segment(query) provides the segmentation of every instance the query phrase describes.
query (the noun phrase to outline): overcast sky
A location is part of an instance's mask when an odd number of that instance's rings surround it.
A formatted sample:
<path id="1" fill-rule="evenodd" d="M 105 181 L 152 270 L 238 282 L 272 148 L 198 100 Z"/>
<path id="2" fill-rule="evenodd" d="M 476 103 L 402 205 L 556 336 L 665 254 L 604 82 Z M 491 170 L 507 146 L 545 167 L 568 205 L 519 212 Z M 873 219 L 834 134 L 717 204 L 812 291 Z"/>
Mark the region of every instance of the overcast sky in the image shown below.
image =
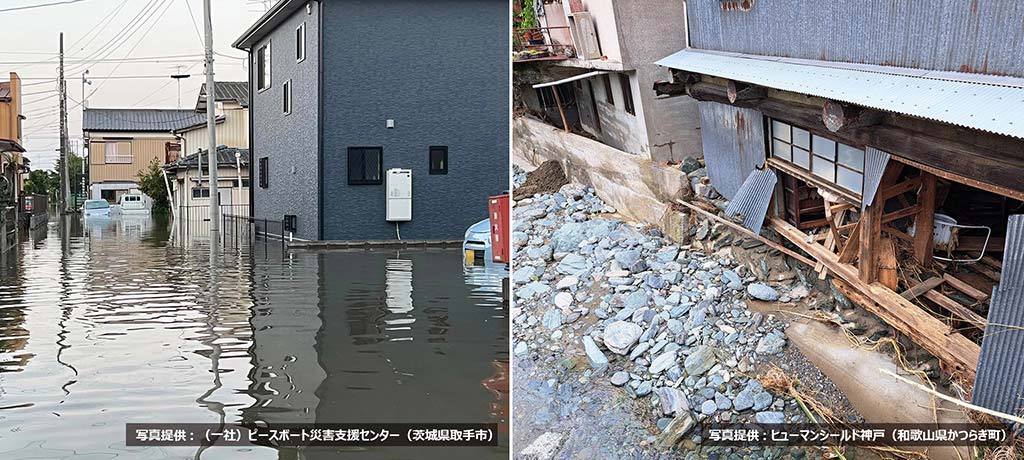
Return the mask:
<path id="1" fill-rule="evenodd" d="M 4 25 L 6 38 L 0 46 L 0 81 L 6 80 L 9 72 L 16 71 L 23 80 L 23 114 L 28 117 L 23 126 L 24 143 L 33 169 L 51 169 L 58 155 L 59 101 L 56 93 L 57 55 L 60 31 L 64 33 L 69 113 L 69 135 L 76 151 L 80 151 L 82 107 L 76 105 L 82 98 L 82 73 L 88 69 L 92 84 L 85 87 L 89 108 L 176 108 L 178 103 L 178 84 L 168 76 L 179 72 L 193 75 L 180 81 L 181 108 L 194 108 L 199 87 L 204 83 L 201 33 L 203 29 L 202 0 L 3 0 L 0 4 L 0 19 Z M 215 56 L 215 72 L 217 81 L 246 80 L 244 61 L 245 54 L 230 45 L 274 1 L 240 0 L 212 0 L 215 50 L 222 55 Z M 109 76 L 124 77 L 155 76 L 159 78 L 136 78 L 104 79 Z M 16 9 L 52 3 L 64 4 L 34 8 Z"/>

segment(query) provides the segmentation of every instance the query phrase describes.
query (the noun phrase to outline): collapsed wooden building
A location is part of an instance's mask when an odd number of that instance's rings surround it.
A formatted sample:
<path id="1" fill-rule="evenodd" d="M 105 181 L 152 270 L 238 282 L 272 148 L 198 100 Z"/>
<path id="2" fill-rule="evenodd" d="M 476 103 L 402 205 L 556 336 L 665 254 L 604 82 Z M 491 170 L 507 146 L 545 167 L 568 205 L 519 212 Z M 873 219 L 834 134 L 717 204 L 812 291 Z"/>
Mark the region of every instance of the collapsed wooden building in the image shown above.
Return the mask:
<path id="1" fill-rule="evenodd" d="M 1024 17 L 1024 9 L 1013 5 L 1014 11 L 972 11 L 970 5 L 945 4 L 934 9 L 917 1 L 919 18 L 897 15 L 879 0 L 861 6 L 838 2 L 800 6 L 801 1 L 743 2 L 743 8 L 728 8 L 729 1 L 703 0 L 688 9 L 692 46 L 657 62 L 672 71 L 672 80 L 653 85 L 659 97 L 688 96 L 699 101 L 704 155 L 711 184 L 731 202 L 725 213 L 741 215 L 745 226 L 756 232 L 766 225 L 814 259 L 822 278 L 831 273 L 835 287 L 940 359 L 945 371 L 975 388 L 974 401 L 984 407 L 1015 414 L 1024 409 L 1019 396 L 1024 389 L 1024 368 L 1011 364 L 1024 350 L 1024 281 L 1016 268 L 1024 263 L 1024 76 L 1022 50 L 1001 50 L 999 40 L 1015 33 L 990 17 Z M 829 17 L 879 16 L 853 26 L 832 24 L 828 34 L 813 34 Z M 941 36 L 947 22 L 967 32 Z M 772 26 L 786 17 L 786 28 Z"/>

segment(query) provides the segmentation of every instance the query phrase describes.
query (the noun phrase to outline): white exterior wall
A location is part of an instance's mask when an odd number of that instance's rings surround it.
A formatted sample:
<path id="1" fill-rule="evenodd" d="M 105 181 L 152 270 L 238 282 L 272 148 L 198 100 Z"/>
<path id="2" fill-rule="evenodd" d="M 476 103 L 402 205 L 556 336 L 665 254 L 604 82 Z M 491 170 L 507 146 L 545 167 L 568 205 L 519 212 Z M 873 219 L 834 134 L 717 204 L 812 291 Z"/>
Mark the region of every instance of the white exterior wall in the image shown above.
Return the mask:
<path id="1" fill-rule="evenodd" d="M 217 144 L 233 148 L 249 148 L 249 138 L 248 109 L 235 104 L 226 104 L 223 109 L 218 109 L 217 115 L 223 115 L 226 119 L 216 125 Z M 182 141 L 182 156 L 186 156 L 201 150 L 207 150 L 208 136 L 206 125 L 198 128 L 187 131 L 181 133 Z"/>
<path id="2" fill-rule="evenodd" d="M 239 187 L 239 170 L 235 167 L 222 166 L 218 170 L 218 185 L 222 199 L 221 205 L 249 205 L 249 187 Z M 199 177 L 197 169 L 190 169 L 186 171 L 178 171 L 176 178 L 172 182 L 172 202 L 177 206 L 197 206 L 209 204 L 209 198 L 192 198 L 192 188 L 199 185 Z M 241 178 L 244 180 L 248 178 L 248 169 L 244 164 L 241 169 Z M 202 178 L 202 185 L 209 186 L 209 176 L 205 173 Z M 207 169 L 204 165 L 204 174 Z"/>

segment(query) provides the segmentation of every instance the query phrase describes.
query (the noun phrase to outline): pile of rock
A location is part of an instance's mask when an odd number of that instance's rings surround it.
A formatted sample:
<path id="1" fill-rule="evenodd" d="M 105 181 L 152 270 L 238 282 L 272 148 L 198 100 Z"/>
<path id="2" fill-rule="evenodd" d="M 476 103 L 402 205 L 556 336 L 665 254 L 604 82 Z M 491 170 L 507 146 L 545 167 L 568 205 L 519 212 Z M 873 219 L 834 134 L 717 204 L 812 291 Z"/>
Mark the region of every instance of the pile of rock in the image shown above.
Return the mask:
<path id="1" fill-rule="evenodd" d="M 657 231 L 640 229 L 607 215 L 615 211 L 596 196 L 592 188 L 568 183 L 556 193 L 532 196 L 514 202 L 512 239 L 515 267 L 512 277 L 515 306 L 513 310 L 514 352 L 517 357 L 544 360 L 582 352 L 589 367 L 583 378 L 605 379 L 637 398 L 648 398 L 659 428 L 666 429 L 675 418 L 728 422 L 751 421 L 774 423 L 804 420 L 793 402 L 765 391 L 754 377 L 756 364 L 770 359 L 787 346 L 781 323 L 771 316 L 747 310 L 746 299 L 775 301 L 784 295 L 760 281 L 745 266 L 725 257 L 706 254 L 690 246 L 679 246 L 661 237 Z M 521 172 L 517 172 L 513 183 L 522 183 Z"/>

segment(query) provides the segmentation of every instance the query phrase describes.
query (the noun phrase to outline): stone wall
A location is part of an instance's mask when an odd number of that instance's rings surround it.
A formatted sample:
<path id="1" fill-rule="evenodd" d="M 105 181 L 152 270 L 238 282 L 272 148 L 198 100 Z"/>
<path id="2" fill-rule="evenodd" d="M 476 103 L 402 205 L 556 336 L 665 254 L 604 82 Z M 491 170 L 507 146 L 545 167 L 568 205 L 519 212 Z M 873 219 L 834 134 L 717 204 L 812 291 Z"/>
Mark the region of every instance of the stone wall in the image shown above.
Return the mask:
<path id="1" fill-rule="evenodd" d="M 686 214 L 672 209 L 675 200 L 690 195 L 691 191 L 687 176 L 677 168 L 661 165 L 648 159 L 628 154 L 583 136 L 570 134 L 528 116 L 513 118 L 513 162 L 526 170 L 530 170 L 548 160 L 555 160 L 561 163 L 571 181 L 589 185 L 595 188 L 599 197 L 629 219 L 658 226 L 669 236 L 682 241 L 687 229 Z"/>

